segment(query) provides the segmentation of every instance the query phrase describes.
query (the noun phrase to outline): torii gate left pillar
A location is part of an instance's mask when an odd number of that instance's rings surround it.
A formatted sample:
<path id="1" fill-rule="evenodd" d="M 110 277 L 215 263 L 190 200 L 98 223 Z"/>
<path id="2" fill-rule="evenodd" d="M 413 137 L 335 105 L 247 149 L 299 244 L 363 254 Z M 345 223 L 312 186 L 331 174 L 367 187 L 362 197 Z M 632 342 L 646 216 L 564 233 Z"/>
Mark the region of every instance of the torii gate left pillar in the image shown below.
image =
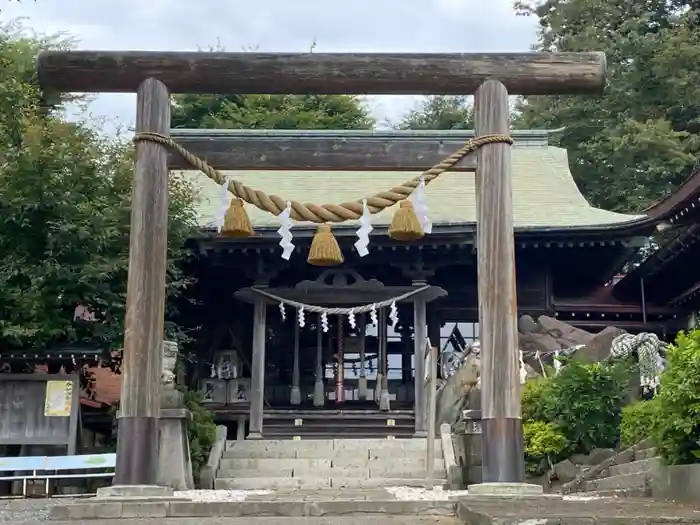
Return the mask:
<path id="1" fill-rule="evenodd" d="M 498 80 L 507 93 L 525 95 L 599 93 L 605 82 L 605 56 L 601 53 L 440 54 L 322 54 L 78 51 L 54 51 L 41 53 L 38 59 L 38 78 L 45 92 L 137 92 L 137 131 L 169 132 L 169 92 L 196 94 L 366 94 L 461 95 L 473 93 L 488 80 Z M 168 153 L 162 146 L 151 143 L 138 143 L 136 149 L 121 398 L 115 485 L 152 486 L 156 484 L 161 348 L 163 338 L 167 235 Z M 500 483 L 522 483 L 522 465 L 503 465 L 504 461 L 522 463 L 522 431 L 519 422 L 519 379 L 512 366 L 498 367 L 498 360 L 506 355 L 511 362 L 518 348 L 495 348 L 503 338 L 483 333 L 482 355 L 494 365 L 482 371 L 482 383 L 491 385 L 489 396 L 494 407 L 507 407 L 506 413 L 494 412 L 492 450 L 484 453 L 484 472 L 493 478 L 484 481 Z M 477 225 L 481 258 L 490 260 L 492 268 L 478 279 L 501 279 L 501 292 L 479 297 L 480 318 L 488 318 L 487 331 L 515 324 L 515 288 L 504 275 L 515 270 L 511 250 L 505 248 L 513 242 L 513 230 L 500 220 Z M 510 171 L 508 161 L 495 163 L 497 170 L 481 169 L 477 182 L 477 203 L 493 205 L 489 213 L 509 205 Z M 478 158 L 492 150 L 491 158 L 501 155 L 502 145 L 485 145 Z M 490 126 L 489 107 L 481 107 L 484 129 Z M 497 179 L 498 190 L 486 194 L 492 179 Z M 507 98 L 489 97 L 507 106 Z M 205 159 L 218 168 L 216 159 Z M 479 289 L 489 289 L 486 281 Z M 497 108 L 501 115 L 507 107 Z"/>

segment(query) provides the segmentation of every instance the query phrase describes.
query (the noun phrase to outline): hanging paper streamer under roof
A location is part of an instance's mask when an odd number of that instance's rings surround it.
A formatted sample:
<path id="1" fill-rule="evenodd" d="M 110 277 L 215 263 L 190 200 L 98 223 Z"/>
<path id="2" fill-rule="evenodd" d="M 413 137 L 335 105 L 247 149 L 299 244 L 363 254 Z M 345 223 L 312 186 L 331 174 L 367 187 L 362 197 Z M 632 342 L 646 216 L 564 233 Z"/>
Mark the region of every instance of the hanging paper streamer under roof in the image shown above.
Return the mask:
<path id="1" fill-rule="evenodd" d="M 279 214 L 280 227 L 277 231 L 281 238 L 279 244 L 283 250 L 281 256 L 284 260 L 289 260 L 295 248 L 294 244 L 292 242 L 293 237 L 291 231 L 293 224 L 291 220 L 291 202 L 287 200 L 287 207 Z"/>

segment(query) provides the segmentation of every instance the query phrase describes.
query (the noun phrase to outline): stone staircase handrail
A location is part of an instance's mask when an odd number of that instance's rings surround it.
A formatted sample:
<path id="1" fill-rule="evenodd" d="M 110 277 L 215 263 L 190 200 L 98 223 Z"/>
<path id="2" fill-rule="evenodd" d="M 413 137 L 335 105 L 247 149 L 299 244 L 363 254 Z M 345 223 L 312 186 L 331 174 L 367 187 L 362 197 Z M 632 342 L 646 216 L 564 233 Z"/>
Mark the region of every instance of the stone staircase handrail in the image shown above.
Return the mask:
<path id="1" fill-rule="evenodd" d="M 208 457 L 207 462 L 202 468 L 200 472 L 200 484 L 202 489 L 206 489 L 213 490 L 218 469 L 219 469 L 220 462 L 226 447 L 227 429 L 224 425 L 218 425 L 216 428 L 215 442 L 213 444 Z"/>

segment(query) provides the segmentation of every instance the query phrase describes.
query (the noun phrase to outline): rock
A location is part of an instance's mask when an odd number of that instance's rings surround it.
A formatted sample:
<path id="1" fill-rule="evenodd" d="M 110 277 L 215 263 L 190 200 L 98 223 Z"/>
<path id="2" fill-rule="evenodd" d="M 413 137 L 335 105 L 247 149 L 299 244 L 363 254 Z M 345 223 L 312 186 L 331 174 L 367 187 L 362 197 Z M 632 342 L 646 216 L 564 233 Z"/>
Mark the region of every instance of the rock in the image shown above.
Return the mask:
<path id="1" fill-rule="evenodd" d="M 525 369 L 527 373 L 526 380 L 528 381 L 538 379 L 542 377 L 541 372 L 538 372 L 539 366 L 537 370 L 532 366 L 526 363 L 525 364 Z"/>
<path id="2" fill-rule="evenodd" d="M 594 448 L 587 457 L 589 458 L 588 463 L 591 465 L 596 465 L 613 456 L 617 453 L 615 450 L 607 448 Z"/>
<path id="3" fill-rule="evenodd" d="M 559 348 L 565 348 L 587 343 L 593 339 L 594 335 L 584 330 L 572 326 L 564 322 L 552 317 L 542 315 L 538 319 L 538 323 L 543 331 L 563 344 Z"/>
<path id="4" fill-rule="evenodd" d="M 576 465 L 588 465 L 590 464 L 589 460 L 589 456 L 585 454 L 573 454 L 569 459 L 570 461 Z"/>
<path id="5" fill-rule="evenodd" d="M 438 394 L 437 401 L 437 425 L 447 423 L 451 425 L 458 421 L 462 412 L 467 406 L 470 393 L 475 390 L 480 374 L 480 360 L 472 355 L 468 355 L 465 361 L 455 374 L 448 379 L 443 387 Z"/>
<path id="6" fill-rule="evenodd" d="M 518 323 L 518 331 L 523 334 L 528 333 L 537 332 L 539 327 L 536 321 L 529 315 L 524 315 L 519 318 Z"/>
<path id="7" fill-rule="evenodd" d="M 559 481 L 564 482 L 568 482 L 574 480 L 578 476 L 579 470 L 573 462 L 567 459 L 553 465 L 553 469 L 554 473 Z"/>
<path id="8" fill-rule="evenodd" d="M 518 337 L 520 349 L 527 352 L 534 352 L 538 350 L 543 353 L 550 351 L 559 350 L 567 346 L 549 334 L 537 333 L 520 333 Z"/>
<path id="9" fill-rule="evenodd" d="M 572 359 L 577 361 L 586 363 L 593 362 L 599 362 L 606 359 L 610 356 L 611 345 L 613 340 L 620 335 L 626 333 L 624 330 L 614 327 L 606 327 L 600 332 L 594 335 L 591 340 L 573 354 Z"/>

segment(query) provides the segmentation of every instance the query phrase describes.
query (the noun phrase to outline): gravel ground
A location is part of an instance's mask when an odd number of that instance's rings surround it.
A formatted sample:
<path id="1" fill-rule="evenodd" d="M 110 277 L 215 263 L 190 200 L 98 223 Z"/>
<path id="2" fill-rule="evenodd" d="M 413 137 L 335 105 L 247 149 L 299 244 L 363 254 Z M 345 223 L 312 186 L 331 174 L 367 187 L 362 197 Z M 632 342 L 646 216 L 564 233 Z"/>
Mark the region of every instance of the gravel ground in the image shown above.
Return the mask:
<path id="1" fill-rule="evenodd" d="M 66 503 L 73 500 L 62 498 L 59 499 L 0 500 L 0 524 L 29 525 L 48 521 L 50 508 L 56 504 Z"/>

